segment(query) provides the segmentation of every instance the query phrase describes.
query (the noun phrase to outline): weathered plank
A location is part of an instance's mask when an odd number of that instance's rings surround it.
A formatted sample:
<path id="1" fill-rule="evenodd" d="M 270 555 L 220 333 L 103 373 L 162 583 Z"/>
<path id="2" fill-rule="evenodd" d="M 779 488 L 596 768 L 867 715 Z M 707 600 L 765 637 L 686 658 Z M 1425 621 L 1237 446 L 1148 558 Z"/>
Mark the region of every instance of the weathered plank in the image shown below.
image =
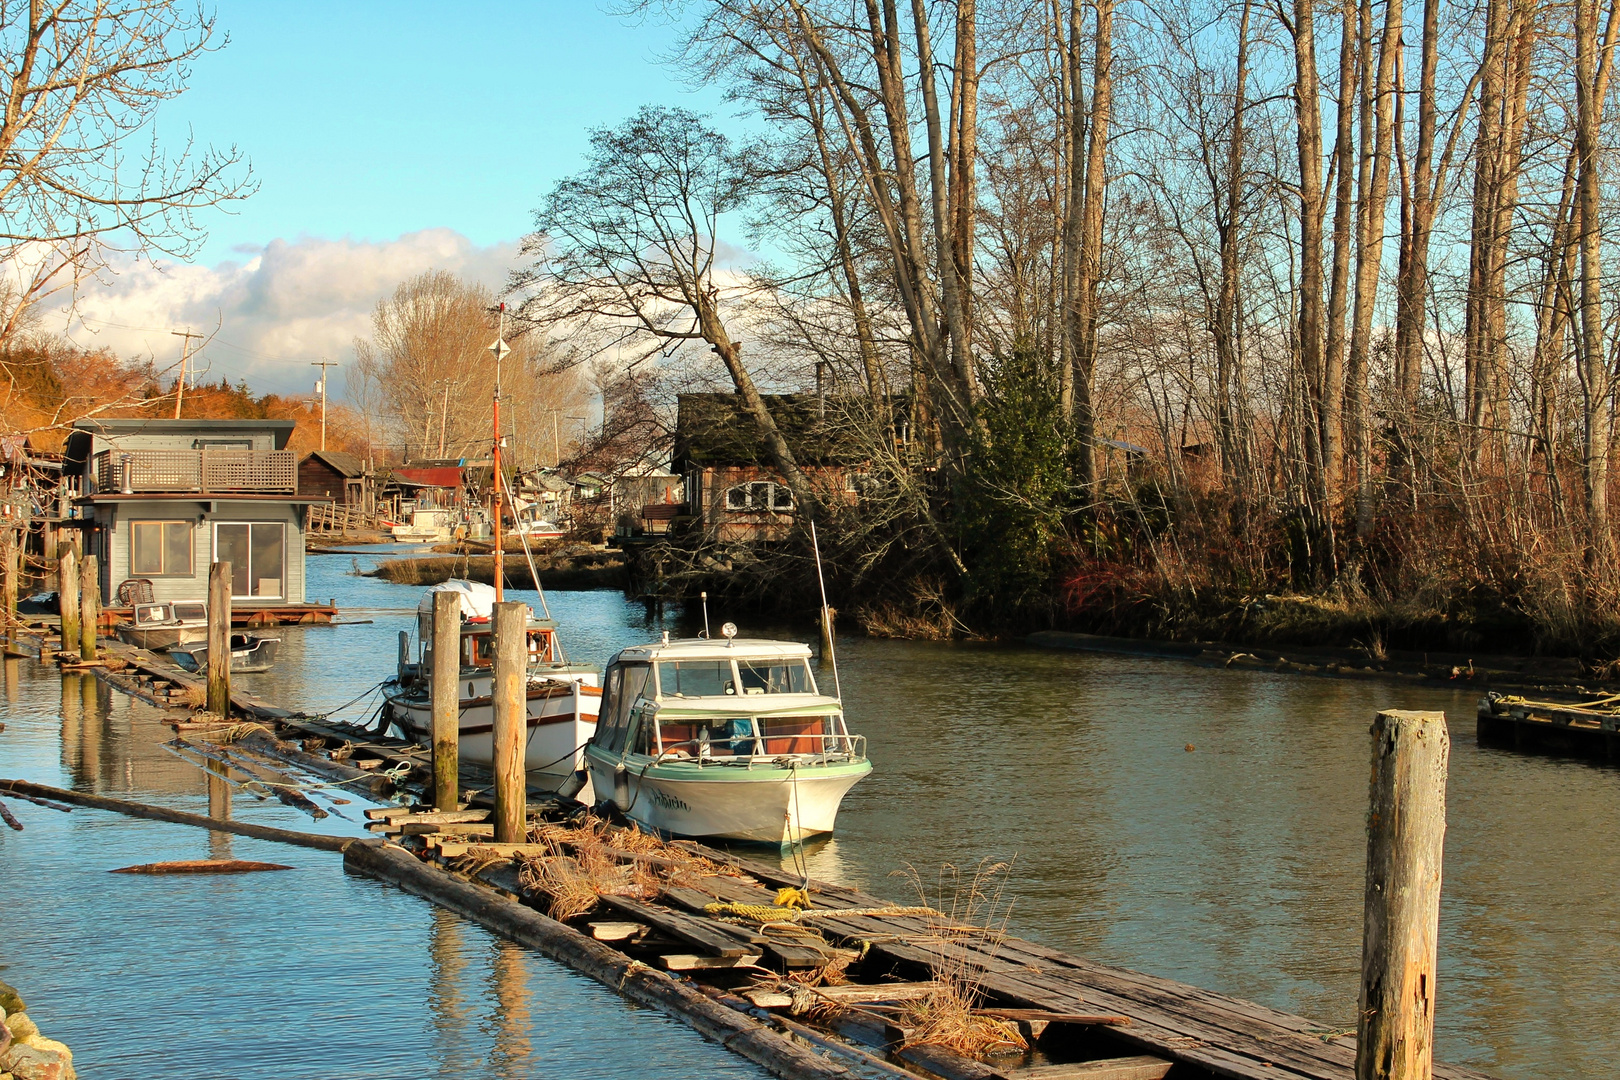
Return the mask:
<path id="1" fill-rule="evenodd" d="M 1004 1070 L 998 1074 L 1004 1080 L 1163 1080 L 1173 1066 L 1172 1061 L 1149 1055 L 1104 1059 L 1081 1063 L 1063 1064 Z"/>
<path id="2" fill-rule="evenodd" d="M 674 971 L 714 970 L 756 966 L 762 958 L 759 953 L 745 954 L 733 956 L 720 956 L 689 954 L 665 954 L 658 959 L 665 970 Z"/>
<path id="3" fill-rule="evenodd" d="M 605 905 L 629 915 L 633 920 L 645 923 L 665 934 L 693 945 L 714 957 L 733 958 L 749 955 L 759 958 L 760 949 L 748 943 L 755 936 L 748 934 L 739 937 L 738 929 L 722 923 L 651 905 L 630 897 L 603 895 L 599 900 Z"/>

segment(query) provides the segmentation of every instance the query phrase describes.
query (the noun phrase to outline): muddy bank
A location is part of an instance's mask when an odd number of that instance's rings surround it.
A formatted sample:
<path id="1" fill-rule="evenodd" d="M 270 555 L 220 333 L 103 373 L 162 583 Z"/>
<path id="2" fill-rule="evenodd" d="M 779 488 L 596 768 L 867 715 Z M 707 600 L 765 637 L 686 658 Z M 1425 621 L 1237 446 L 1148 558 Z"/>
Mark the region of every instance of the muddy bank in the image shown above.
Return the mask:
<path id="1" fill-rule="evenodd" d="M 618 552 L 593 551 L 584 553 L 536 554 L 535 563 L 540 588 L 574 591 L 602 589 L 623 589 L 625 581 L 624 563 Z M 422 586 L 438 584 L 453 578 L 467 579 L 490 584 L 494 582 L 493 556 L 434 556 L 384 560 L 365 574 L 399 584 Z M 504 576 L 507 585 L 514 588 L 536 588 L 526 560 L 509 556 L 504 561 Z"/>
<path id="2" fill-rule="evenodd" d="M 1445 652 L 1395 651 L 1377 655 L 1362 647 L 1286 646 L 1275 648 L 1206 641 L 1182 642 L 1130 638 L 1060 631 L 1040 631 L 1023 639 L 1029 644 L 1047 648 L 1160 657 L 1188 661 L 1205 666 L 1230 667 L 1345 678 L 1403 678 L 1476 687 L 1557 690 L 1579 690 L 1605 681 L 1575 658 L 1468 655 Z"/>

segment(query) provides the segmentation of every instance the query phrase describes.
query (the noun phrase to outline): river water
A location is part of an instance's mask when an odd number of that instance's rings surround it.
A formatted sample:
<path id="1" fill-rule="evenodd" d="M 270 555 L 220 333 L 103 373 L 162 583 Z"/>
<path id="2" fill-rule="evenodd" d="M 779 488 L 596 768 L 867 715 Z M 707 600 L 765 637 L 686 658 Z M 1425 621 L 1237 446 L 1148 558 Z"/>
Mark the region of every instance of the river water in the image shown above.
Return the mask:
<path id="1" fill-rule="evenodd" d="M 1452 749 L 1437 1014 L 1438 1057 L 1512 1078 L 1613 1076 L 1620 1049 L 1620 932 L 1608 916 L 1620 863 L 1610 839 L 1620 816 L 1615 770 L 1476 746 L 1472 692 L 1395 682 L 1334 680 L 1204 668 L 1158 659 L 842 638 L 839 670 L 852 728 L 867 735 L 875 772 L 846 798 L 837 836 L 802 853 L 810 872 L 901 899 L 916 895 L 908 868 L 937 903 L 942 868 L 1010 864 L 991 879 L 1011 931 L 1054 946 L 1301 1013 L 1334 1030 L 1353 1028 L 1359 950 L 1369 723 L 1378 708 L 1444 709 L 1452 724 Z M 12 800 L 26 831 L 0 830 L 0 976 L 22 989 L 45 1032 L 70 1044 L 85 1077 L 258 1077 L 762 1076 L 758 1070 L 679 1025 L 389 886 L 344 875 L 332 855 L 80 809 L 66 815 Z M 0 773 L 207 812 L 205 777 L 163 750 L 162 710 L 27 661 L 6 661 Z M 344 706 L 388 675 L 420 591 L 350 574 L 375 557 L 310 556 L 309 596 L 333 597 L 356 626 L 283 630 L 277 670 L 240 681 L 272 702 L 313 712 Z M 572 657 L 600 664 L 617 648 L 683 629 L 610 592 L 549 594 Z M 293 871 L 214 878 L 108 876 L 105 871 L 134 862 L 224 856 L 288 863 Z M 236 817 L 294 828 L 358 833 L 359 803 L 317 824 L 293 809 L 235 794 Z M 361 720 L 376 703 L 369 696 L 337 714 Z"/>

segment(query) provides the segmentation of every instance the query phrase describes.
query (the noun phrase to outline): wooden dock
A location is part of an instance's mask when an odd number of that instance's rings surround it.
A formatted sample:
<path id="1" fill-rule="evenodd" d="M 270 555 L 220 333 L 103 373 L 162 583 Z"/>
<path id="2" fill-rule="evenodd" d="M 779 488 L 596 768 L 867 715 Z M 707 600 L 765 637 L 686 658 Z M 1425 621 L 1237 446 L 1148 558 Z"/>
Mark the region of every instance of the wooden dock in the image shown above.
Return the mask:
<path id="1" fill-rule="evenodd" d="M 303 716 L 239 692 L 231 697 L 235 713 L 266 728 L 250 751 L 379 799 L 391 791 L 405 803 L 366 811 L 381 839 L 347 840 L 314 834 L 288 841 L 343 849 L 348 869 L 390 881 L 652 1005 L 784 1077 L 927 1076 L 945 1080 L 1150 1080 L 1196 1078 L 1354 1080 L 1355 1034 L 1245 1000 L 1091 960 L 947 916 L 951 898 L 907 905 L 830 882 L 801 880 L 780 866 L 689 841 L 666 841 L 582 814 L 582 807 L 531 788 L 529 843 L 490 844 L 485 779 L 468 769 L 461 778 L 470 805 L 445 813 L 407 801 L 432 783 L 425 749 L 326 718 Z M 941 994 L 1016 1031 L 1028 1050 L 971 1056 L 943 1047 L 920 1027 L 915 1004 Z M 89 668 L 117 687 L 165 705 L 200 682 L 158 655 L 108 641 L 104 648 L 120 670 Z M 243 733 L 189 713 L 175 715 L 177 731 L 194 747 L 226 747 Z M 590 879 L 583 906 L 560 911 L 553 872 L 560 865 Z M 1488 1080 L 1484 1073 L 1437 1064 L 1433 1074 L 1446 1080 Z M 79 795 L 32 787 L 34 795 L 71 801 Z"/>
<path id="2" fill-rule="evenodd" d="M 1579 756 L 1615 760 L 1620 749 L 1620 694 L 1590 695 L 1587 701 L 1561 702 L 1529 699 L 1523 696 L 1491 693 L 1480 701 L 1477 716 L 1477 736 L 1480 742 L 1526 749 L 1542 749 Z"/>

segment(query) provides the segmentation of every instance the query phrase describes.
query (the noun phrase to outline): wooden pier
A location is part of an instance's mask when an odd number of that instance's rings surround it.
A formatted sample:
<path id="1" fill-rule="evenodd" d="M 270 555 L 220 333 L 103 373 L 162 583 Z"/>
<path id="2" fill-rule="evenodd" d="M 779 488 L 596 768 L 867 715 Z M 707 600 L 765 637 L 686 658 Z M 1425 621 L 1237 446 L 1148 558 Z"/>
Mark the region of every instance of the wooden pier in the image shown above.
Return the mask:
<path id="1" fill-rule="evenodd" d="M 449 812 L 413 802 L 412 795 L 431 797 L 433 776 L 427 749 L 329 719 L 301 715 L 235 692 L 232 725 L 183 713 L 174 724 L 189 745 L 225 755 L 244 734 L 259 741 L 242 749 L 379 799 L 392 790 L 401 803 L 367 810 L 375 840 L 288 833 L 287 842 L 342 849 L 347 869 L 394 883 L 597 979 L 633 1000 L 658 1008 L 783 1077 L 934 1077 L 940 1080 L 1148 1080 L 1196 1078 L 1350 1080 L 1357 1076 L 1355 1033 L 1223 994 L 1093 961 L 948 915 L 950 897 L 902 903 L 830 882 L 802 880 L 780 866 L 688 841 L 668 841 L 584 814 L 583 807 L 531 787 L 524 843 L 493 844 L 487 775 L 462 769 L 463 807 Z M 98 677 L 161 704 L 199 681 L 156 655 L 108 641 Z M 931 1039 L 918 1003 L 954 1000 L 966 1015 L 995 1020 L 1027 1047 L 1009 1053 L 964 1054 Z M 140 814 L 115 800 L 2 781 L 0 792 Z M 1432 1075 L 1448 1080 L 1489 1080 L 1480 1072 L 1437 1064 Z M 172 811 L 150 816 L 209 828 L 222 824 Z"/>
<path id="2" fill-rule="evenodd" d="M 1587 701 L 1565 702 L 1535 700 L 1522 696 L 1491 693 L 1480 701 L 1477 716 L 1477 736 L 1480 742 L 1526 749 L 1540 749 L 1579 756 L 1615 760 L 1620 751 L 1620 694 L 1591 695 Z"/>

